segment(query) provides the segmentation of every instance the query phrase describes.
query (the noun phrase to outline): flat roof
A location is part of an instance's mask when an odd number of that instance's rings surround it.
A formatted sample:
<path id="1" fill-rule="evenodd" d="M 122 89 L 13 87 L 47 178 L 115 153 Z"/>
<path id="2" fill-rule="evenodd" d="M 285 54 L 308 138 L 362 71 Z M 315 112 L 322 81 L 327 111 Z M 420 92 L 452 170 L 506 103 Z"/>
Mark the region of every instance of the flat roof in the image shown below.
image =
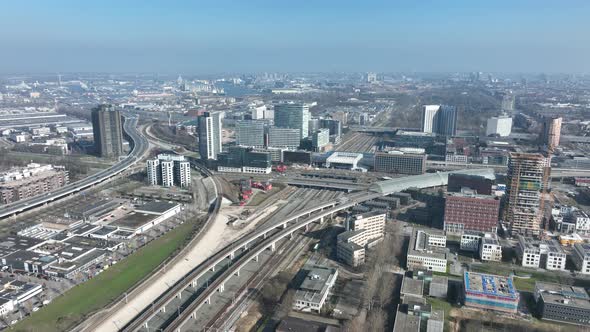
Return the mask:
<path id="1" fill-rule="evenodd" d="M 134 230 L 156 218 L 153 214 L 142 213 L 137 211 L 133 211 L 127 214 L 122 217 L 111 222 L 111 225 L 120 227 L 129 228 Z"/>
<path id="2" fill-rule="evenodd" d="M 152 201 L 145 204 L 138 206 L 134 209 L 138 212 L 142 212 L 154 214 L 163 214 L 168 211 L 177 207 L 179 205 L 176 203 L 171 203 L 163 201 Z"/>
<path id="3" fill-rule="evenodd" d="M 519 298 L 519 294 L 516 290 L 514 286 L 512 277 L 493 275 L 466 271 L 464 275 L 464 283 L 466 291 L 473 293 L 484 295 L 494 296 L 512 299 L 514 300 Z"/>
<path id="4" fill-rule="evenodd" d="M 590 309 L 590 297 L 584 288 L 567 285 L 551 283 L 537 282 L 535 284 L 535 290 L 539 292 L 545 303 L 550 303 L 579 308 Z"/>
<path id="5" fill-rule="evenodd" d="M 416 331 L 416 332 L 420 331 L 420 322 L 421 318 L 419 316 L 409 315 L 398 310 L 396 314 L 396 318 L 395 320 L 393 332 L 407 332 Z"/>
<path id="6" fill-rule="evenodd" d="M 421 296 L 423 295 L 424 281 L 422 280 L 415 279 L 405 276 L 404 276 L 402 281 L 401 292 L 402 294 L 407 295 L 405 294 Z"/>

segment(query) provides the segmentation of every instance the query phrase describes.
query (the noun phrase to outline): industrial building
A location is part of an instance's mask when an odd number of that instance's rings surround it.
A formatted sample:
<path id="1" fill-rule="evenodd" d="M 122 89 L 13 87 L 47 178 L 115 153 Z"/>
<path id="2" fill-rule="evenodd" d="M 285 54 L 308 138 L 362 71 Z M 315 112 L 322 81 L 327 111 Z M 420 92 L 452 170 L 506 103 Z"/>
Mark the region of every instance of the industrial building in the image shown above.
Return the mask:
<path id="1" fill-rule="evenodd" d="M 503 218 L 508 224 L 508 230 L 512 235 L 519 234 L 530 236 L 538 236 L 542 230 L 541 225 L 544 212 L 544 200 L 543 193 L 547 187 L 549 171 L 546 158 L 542 154 L 536 153 L 510 153 L 507 176 L 507 180 Z"/>
<path id="2" fill-rule="evenodd" d="M 105 158 L 115 158 L 124 154 L 123 151 L 123 139 L 121 113 L 111 105 L 101 105 L 94 109 L 93 109 L 91 114 L 95 149 L 98 155 Z"/>
<path id="3" fill-rule="evenodd" d="M 517 312 L 520 295 L 514 286 L 512 276 L 508 277 L 472 272 L 464 272 L 464 295 L 465 305 L 481 309 L 493 310 L 511 313 Z"/>
<path id="4" fill-rule="evenodd" d="M 556 240 L 540 240 L 530 237 L 518 236 L 517 254 L 522 266 L 536 268 L 541 267 L 550 270 L 565 270 L 567 255 Z"/>
<path id="5" fill-rule="evenodd" d="M 177 214 L 181 211 L 180 205 L 173 203 L 152 201 L 138 207 L 119 218 L 109 223 L 110 226 L 118 227 L 119 230 L 124 230 L 136 234 L 140 234 L 163 222 Z"/>
<path id="6" fill-rule="evenodd" d="M 500 204 L 500 200 L 496 197 L 488 195 L 478 195 L 474 190 L 465 190 L 464 187 L 460 193 L 450 193 L 445 197 L 444 220 L 444 230 L 450 233 L 461 234 L 465 231 L 496 232 L 498 225 Z"/>
<path id="7" fill-rule="evenodd" d="M 375 154 L 374 169 L 378 172 L 384 172 L 414 175 L 423 174 L 426 169 L 426 159 L 427 157 L 424 151 L 417 151 L 416 149 L 408 148 L 402 148 L 398 150 L 385 152 L 379 152 Z"/>
<path id="8" fill-rule="evenodd" d="M 146 161 L 147 167 L 148 183 L 151 185 L 161 185 L 166 187 L 170 187 L 176 185 L 182 187 L 189 187 L 191 184 L 191 176 L 190 163 L 186 161 L 184 156 L 167 154 L 160 154 L 154 159 Z"/>
<path id="9" fill-rule="evenodd" d="M 407 255 L 407 268 L 410 269 L 421 268 L 438 272 L 447 272 L 447 261 L 446 236 L 436 231 L 414 230 L 411 237 Z"/>
<path id="10" fill-rule="evenodd" d="M 590 297 L 584 288 L 566 285 L 540 282 L 535 282 L 534 298 L 537 303 L 538 310 L 540 315 L 543 320 L 547 320 L 578 325 L 587 326 L 590 324 Z"/>
<path id="11" fill-rule="evenodd" d="M 294 296 L 293 309 L 306 312 L 314 312 L 319 313 L 324 305 L 329 295 L 331 289 L 334 285 L 338 276 L 338 269 L 315 265 L 311 266 L 306 265 L 303 269 L 306 270 L 306 277 L 296 291 Z"/>

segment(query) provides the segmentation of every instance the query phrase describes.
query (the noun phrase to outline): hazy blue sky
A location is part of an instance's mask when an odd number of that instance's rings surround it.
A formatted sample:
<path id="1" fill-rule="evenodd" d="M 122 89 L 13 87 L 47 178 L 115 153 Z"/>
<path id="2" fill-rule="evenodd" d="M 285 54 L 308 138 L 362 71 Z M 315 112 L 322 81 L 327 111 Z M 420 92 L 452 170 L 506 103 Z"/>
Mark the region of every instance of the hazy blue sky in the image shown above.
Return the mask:
<path id="1" fill-rule="evenodd" d="M 487 71 L 522 72 L 590 72 L 590 0 L 574 1 L 505 1 L 501 0 L 429 1 L 306 0 L 294 1 L 271 0 L 267 1 L 150 1 L 100 0 L 94 1 L 25 0 L 21 1 L 3 1 L 0 7 L 0 72 L 56 72 L 79 71 L 198 73 L 277 71 Z"/>

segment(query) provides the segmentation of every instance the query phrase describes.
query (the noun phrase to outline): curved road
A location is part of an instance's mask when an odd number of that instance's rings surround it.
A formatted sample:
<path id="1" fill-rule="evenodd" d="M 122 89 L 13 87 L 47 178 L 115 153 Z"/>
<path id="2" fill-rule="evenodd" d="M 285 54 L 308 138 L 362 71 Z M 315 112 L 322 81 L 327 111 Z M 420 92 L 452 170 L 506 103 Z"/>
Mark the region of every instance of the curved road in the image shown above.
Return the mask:
<path id="1" fill-rule="evenodd" d="M 125 115 L 125 119 L 123 129 L 133 145 L 132 151 L 124 159 L 107 169 L 99 172 L 83 179 L 60 188 L 47 194 L 26 199 L 5 205 L 0 210 L 0 219 L 17 214 L 24 211 L 61 198 L 90 187 L 119 174 L 135 164 L 147 152 L 149 145 L 148 140 L 137 131 L 137 126 L 138 118 Z"/>

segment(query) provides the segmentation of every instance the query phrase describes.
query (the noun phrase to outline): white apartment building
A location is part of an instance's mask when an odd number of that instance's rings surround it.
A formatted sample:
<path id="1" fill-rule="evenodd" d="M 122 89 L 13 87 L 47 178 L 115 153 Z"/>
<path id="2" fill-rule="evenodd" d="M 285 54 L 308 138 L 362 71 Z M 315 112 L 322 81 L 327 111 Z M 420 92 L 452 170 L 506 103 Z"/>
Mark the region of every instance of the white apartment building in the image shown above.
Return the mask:
<path id="1" fill-rule="evenodd" d="M 347 231 L 338 235 L 337 246 L 337 258 L 347 264 L 354 267 L 364 264 L 365 260 L 365 248 L 383 237 L 383 232 L 386 218 L 386 214 L 382 213 L 370 213 L 372 214 L 356 215 L 347 220 L 346 227 Z"/>
<path id="2" fill-rule="evenodd" d="M 502 137 L 506 137 L 510 135 L 512 126 L 512 118 L 504 115 L 505 116 L 493 117 L 487 120 L 486 136 L 495 135 Z"/>
<path id="3" fill-rule="evenodd" d="M 475 252 L 479 251 L 478 250 L 480 241 L 482 236 L 481 233 L 473 231 L 466 231 L 462 234 L 460 244 L 460 250 Z"/>
<path id="4" fill-rule="evenodd" d="M 174 186 L 174 162 L 172 161 L 163 160 L 160 163 L 162 186 L 166 187 L 170 187 Z"/>
<path id="5" fill-rule="evenodd" d="M 576 243 L 574 246 L 573 256 L 572 259 L 577 268 L 580 273 L 585 274 L 590 274 L 590 244 L 586 243 Z"/>
<path id="6" fill-rule="evenodd" d="M 479 249 L 479 256 L 482 261 L 493 261 L 500 262 L 502 259 L 502 248 L 498 240 L 497 235 L 490 233 L 485 233 L 481 239 L 481 243 Z"/>
<path id="7" fill-rule="evenodd" d="M 550 270 L 565 270 L 567 255 L 556 240 L 537 240 L 529 237 L 519 236 L 518 241 L 517 253 L 522 265 L 523 266 L 536 268 L 541 267 Z"/>
<path id="8" fill-rule="evenodd" d="M 191 172 L 190 163 L 185 160 L 184 156 L 179 155 L 161 154 L 154 159 L 147 161 L 147 171 L 148 183 L 151 185 L 161 185 L 167 187 L 177 185 L 181 187 L 189 187 L 191 183 Z"/>
<path id="9" fill-rule="evenodd" d="M 446 236 L 434 232 L 432 233 L 428 233 L 424 230 L 415 230 L 412 234 L 408 250 L 407 259 L 407 269 L 421 268 L 438 272 L 447 272 L 447 251 L 445 247 L 446 245 Z M 444 246 L 440 245 L 444 242 Z"/>

